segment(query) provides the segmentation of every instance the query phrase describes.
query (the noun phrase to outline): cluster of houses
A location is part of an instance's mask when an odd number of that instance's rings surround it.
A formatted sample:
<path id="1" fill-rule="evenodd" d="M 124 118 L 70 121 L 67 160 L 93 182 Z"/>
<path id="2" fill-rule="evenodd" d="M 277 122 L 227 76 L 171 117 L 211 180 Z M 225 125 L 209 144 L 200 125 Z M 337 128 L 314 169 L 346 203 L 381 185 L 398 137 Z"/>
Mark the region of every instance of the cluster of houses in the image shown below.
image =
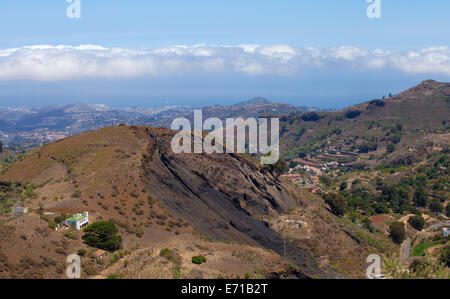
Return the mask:
<path id="1" fill-rule="evenodd" d="M 321 191 L 319 187 L 319 177 L 323 175 L 323 172 L 329 169 L 333 168 L 337 168 L 340 164 L 337 162 L 331 162 L 322 164 L 312 161 L 298 158 L 293 161 L 298 165 L 290 169 L 288 174 L 283 174 L 282 177 L 290 180 L 299 186 L 299 187 L 307 189 L 313 193 L 317 193 Z"/>

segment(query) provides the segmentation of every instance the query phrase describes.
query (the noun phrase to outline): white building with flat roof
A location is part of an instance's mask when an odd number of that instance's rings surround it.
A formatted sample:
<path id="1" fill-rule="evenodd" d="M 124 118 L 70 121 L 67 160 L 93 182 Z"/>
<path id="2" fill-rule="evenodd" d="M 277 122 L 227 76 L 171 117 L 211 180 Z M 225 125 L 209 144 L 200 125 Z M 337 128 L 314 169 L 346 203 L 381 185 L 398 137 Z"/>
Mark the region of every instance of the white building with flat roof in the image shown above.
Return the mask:
<path id="1" fill-rule="evenodd" d="M 88 216 L 88 212 L 83 212 L 83 214 L 75 214 L 71 217 L 65 220 L 65 225 L 74 227 L 75 229 L 80 230 L 84 227 L 88 225 L 89 221 Z"/>

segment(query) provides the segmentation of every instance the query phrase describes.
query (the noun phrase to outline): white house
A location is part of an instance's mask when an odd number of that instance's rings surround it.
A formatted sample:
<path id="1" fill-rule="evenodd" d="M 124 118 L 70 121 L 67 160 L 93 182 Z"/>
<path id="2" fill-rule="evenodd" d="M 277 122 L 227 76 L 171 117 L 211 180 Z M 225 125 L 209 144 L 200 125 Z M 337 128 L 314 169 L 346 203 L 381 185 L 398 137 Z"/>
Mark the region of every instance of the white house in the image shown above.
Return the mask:
<path id="1" fill-rule="evenodd" d="M 87 225 L 88 225 L 89 221 L 88 216 L 88 212 L 83 212 L 83 214 L 75 214 L 71 217 L 65 220 L 65 225 L 74 227 L 75 229 L 80 230 Z"/>

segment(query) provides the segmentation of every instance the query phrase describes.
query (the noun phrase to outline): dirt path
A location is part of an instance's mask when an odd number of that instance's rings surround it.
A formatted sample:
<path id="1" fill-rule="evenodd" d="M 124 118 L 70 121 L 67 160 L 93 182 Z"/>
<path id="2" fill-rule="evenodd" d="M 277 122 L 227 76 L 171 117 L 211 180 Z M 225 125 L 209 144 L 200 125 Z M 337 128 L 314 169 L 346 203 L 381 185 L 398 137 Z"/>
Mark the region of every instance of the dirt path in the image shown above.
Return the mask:
<path id="1" fill-rule="evenodd" d="M 400 262 L 403 263 L 407 260 L 410 254 L 411 246 L 411 240 L 412 239 L 408 238 L 401 244 L 400 251 Z"/>

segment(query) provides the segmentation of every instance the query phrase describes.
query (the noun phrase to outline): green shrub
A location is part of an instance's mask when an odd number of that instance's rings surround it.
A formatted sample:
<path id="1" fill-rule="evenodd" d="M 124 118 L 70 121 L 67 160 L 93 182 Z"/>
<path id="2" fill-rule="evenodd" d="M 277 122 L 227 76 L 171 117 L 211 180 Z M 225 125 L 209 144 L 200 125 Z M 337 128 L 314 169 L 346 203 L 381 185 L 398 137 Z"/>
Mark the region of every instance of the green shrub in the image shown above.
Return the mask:
<path id="1" fill-rule="evenodd" d="M 438 198 L 434 198 L 430 203 L 430 205 L 429 207 L 431 212 L 438 214 L 442 212 L 443 210 L 443 205 L 439 199 Z"/>
<path id="2" fill-rule="evenodd" d="M 442 252 L 440 258 L 440 262 L 444 264 L 445 264 L 446 267 L 450 267 L 450 245 L 447 245 Z"/>
<path id="3" fill-rule="evenodd" d="M 346 112 L 345 116 L 350 119 L 352 119 L 358 117 L 361 113 L 361 111 L 357 110 L 350 110 Z"/>
<path id="4" fill-rule="evenodd" d="M 207 261 L 205 257 L 201 255 L 197 256 L 193 256 L 192 259 L 192 263 L 197 264 L 207 263 L 205 262 Z"/>
<path id="5" fill-rule="evenodd" d="M 73 198 L 81 198 L 82 192 L 80 190 L 76 190 L 71 196 Z"/>
<path id="6" fill-rule="evenodd" d="M 63 213 L 59 216 L 55 217 L 54 221 L 57 223 L 59 223 L 63 222 L 68 218 L 66 214 L 64 213 Z"/>
<path id="7" fill-rule="evenodd" d="M 178 265 L 181 264 L 181 256 L 176 252 L 167 248 L 165 248 L 160 251 L 160 256 L 161 256 L 174 263 Z"/>
<path id="8" fill-rule="evenodd" d="M 74 239 L 73 240 L 77 239 L 77 237 L 75 233 L 70 230 L 69 230 L 64 234 L 65 236 L 66 237 L 70 239 Z"/>
<path id="9" fill-rule="evenodd" d="M 387 153 L 391 153 L 395 151 L 395 145 L 393 144 L 388 144 L 387 147 Z"/>

